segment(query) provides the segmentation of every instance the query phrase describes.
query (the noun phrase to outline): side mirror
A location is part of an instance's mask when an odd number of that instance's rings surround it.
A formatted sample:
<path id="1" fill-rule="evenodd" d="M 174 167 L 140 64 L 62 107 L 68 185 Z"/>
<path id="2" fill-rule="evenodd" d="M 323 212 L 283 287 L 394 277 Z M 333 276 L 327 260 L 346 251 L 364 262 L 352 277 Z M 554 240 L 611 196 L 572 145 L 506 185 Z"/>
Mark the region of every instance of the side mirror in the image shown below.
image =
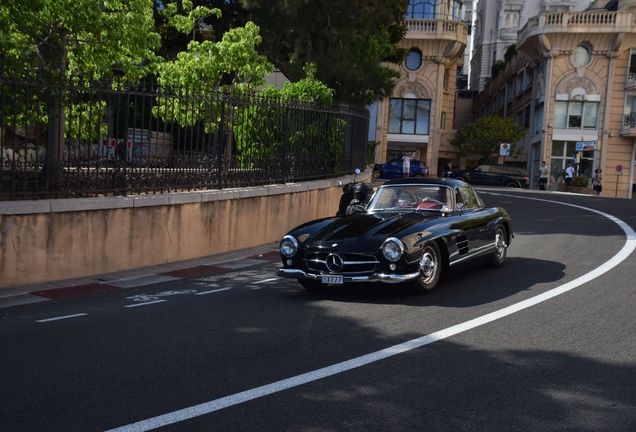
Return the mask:
<path id="1" fill-rule="evenodd" d="M 451 214 L 452 212 L 452 211 L 448 206 L 444 205 L 441 210 L 442 216 L 445 217 Z"/>

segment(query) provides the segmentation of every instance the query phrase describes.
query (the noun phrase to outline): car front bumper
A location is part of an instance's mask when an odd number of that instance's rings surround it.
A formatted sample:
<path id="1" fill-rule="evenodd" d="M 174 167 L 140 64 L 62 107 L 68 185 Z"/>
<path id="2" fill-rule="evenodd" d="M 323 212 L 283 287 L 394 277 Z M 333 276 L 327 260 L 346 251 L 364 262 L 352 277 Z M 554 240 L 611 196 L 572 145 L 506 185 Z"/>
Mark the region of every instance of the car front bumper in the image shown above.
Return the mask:
<path id="1" fill-rule="evenodd" d="M 403 274 L 389 274 L 375 273 L 371 275 L 359 276 L 343 275 L 343 283 L 373 282 L 394 283 L 399 283 L 409 281 L 417 278 L 419 274 L 417 271 L 413 273 Z M 276 276 L 290 278 L 315 280 L 320 281 L 323 274 L 308 273 L 299 269 L 280 268 L 276 270 Z"/>

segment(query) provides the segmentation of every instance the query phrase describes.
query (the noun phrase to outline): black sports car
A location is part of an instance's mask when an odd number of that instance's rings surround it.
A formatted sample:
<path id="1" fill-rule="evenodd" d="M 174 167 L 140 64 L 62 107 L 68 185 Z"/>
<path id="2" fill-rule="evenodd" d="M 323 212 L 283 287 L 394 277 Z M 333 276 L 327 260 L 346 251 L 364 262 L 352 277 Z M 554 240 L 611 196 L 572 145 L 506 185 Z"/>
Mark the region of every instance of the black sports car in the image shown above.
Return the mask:
<path id="1" fill-rule="evenodd" d="M 301 225 L 288 233 L 279 241 L 283 267 L 276 270 L 278 276 L 297 279 L 302 286 L 309 290 L 317 290 L 329 284 L 339 284 L 365 282 L 410 283 L 417 293 L 426 293 L 435 288 L 441 277 L 460 264 L 474 259 L 483 260 L 491 267 L 499 267 L 505 262 L 507 249 L 513 236 L 510 217 L 502 207 L 487 207 L 472 187 L 463 181 L 450 179 L 403 179 L 385 182 L 375 193 L 365 208 L 358 213 L 340 217 L 323 218 Z"/>

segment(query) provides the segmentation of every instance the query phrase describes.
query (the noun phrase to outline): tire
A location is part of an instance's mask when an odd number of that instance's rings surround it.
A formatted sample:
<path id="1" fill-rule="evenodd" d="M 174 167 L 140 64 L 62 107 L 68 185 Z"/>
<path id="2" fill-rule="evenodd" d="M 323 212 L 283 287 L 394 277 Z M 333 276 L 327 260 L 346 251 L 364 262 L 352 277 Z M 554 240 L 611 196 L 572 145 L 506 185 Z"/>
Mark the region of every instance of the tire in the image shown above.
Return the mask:
<path id="1" fill-rule="evenodd" d="M 511 188 L 518 188 L 520 187 L 518 183 L 514 182 L 508 182 L 506 185 L 506 187 Z"/>
<path id="2" fill-rule="evenodd" d="M 507 246 L 506 241 L 507 235 L 506 230 L 502 224 L 498 224 L 495 228 L 495 251 L 490 258 L 486 262 L 487 267 L 492 268 L 498 268 L 502 266 L 506 258 L 507 250 Z"/>
<path id="3" fill-rule="evenodd" d="M 419 173 L 415 174 L 411 177 L 416 178 L 421 178 L 426 177 L 423 174 Z"/>
<path id="4" fill-rule="evenodd" d="M 312 292 L 316 292 L 322 290 L 325 285 L 322 282 L 314 280 L 308 279 L 297 279 L 300 285 L 308 291 Z"/>
<path id="5" fill-rule="evenodd" d="M 413 287 L 416 293 L 421 294 L 425 294 L 430 292 L 435 289 L 440 279 L 442 271 L 442 256 L 438 245 L 433 241 L 425 244 L 422 251 L 422 255 L 418 264 L 418 270 L 419 274 L 413 283 Z"/>

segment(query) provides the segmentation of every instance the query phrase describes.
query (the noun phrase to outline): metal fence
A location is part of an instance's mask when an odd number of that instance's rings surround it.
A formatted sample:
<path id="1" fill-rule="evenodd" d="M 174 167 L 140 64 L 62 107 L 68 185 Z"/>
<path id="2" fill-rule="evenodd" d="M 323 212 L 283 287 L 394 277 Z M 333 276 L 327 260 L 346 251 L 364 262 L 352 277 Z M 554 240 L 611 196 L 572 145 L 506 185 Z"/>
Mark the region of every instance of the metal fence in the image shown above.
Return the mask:
<path id="1" fill-rule="evenodd" d="M 242 95 L 198 89 L 165 89 L 148 82 L 91 81 L 78 77 L 55 81 L 4 67 L 0 71 L 0 141 L 2 152 L 0 171 L 0 200 L 10 200 L 146 194 L 289 183 L 329 178 L 352 173 L 355 168 L 364 168 L 370 115 L 367 110 L 340 105 L 325 106 L 277 97 L 263 97 L 258 94 Z"/>

